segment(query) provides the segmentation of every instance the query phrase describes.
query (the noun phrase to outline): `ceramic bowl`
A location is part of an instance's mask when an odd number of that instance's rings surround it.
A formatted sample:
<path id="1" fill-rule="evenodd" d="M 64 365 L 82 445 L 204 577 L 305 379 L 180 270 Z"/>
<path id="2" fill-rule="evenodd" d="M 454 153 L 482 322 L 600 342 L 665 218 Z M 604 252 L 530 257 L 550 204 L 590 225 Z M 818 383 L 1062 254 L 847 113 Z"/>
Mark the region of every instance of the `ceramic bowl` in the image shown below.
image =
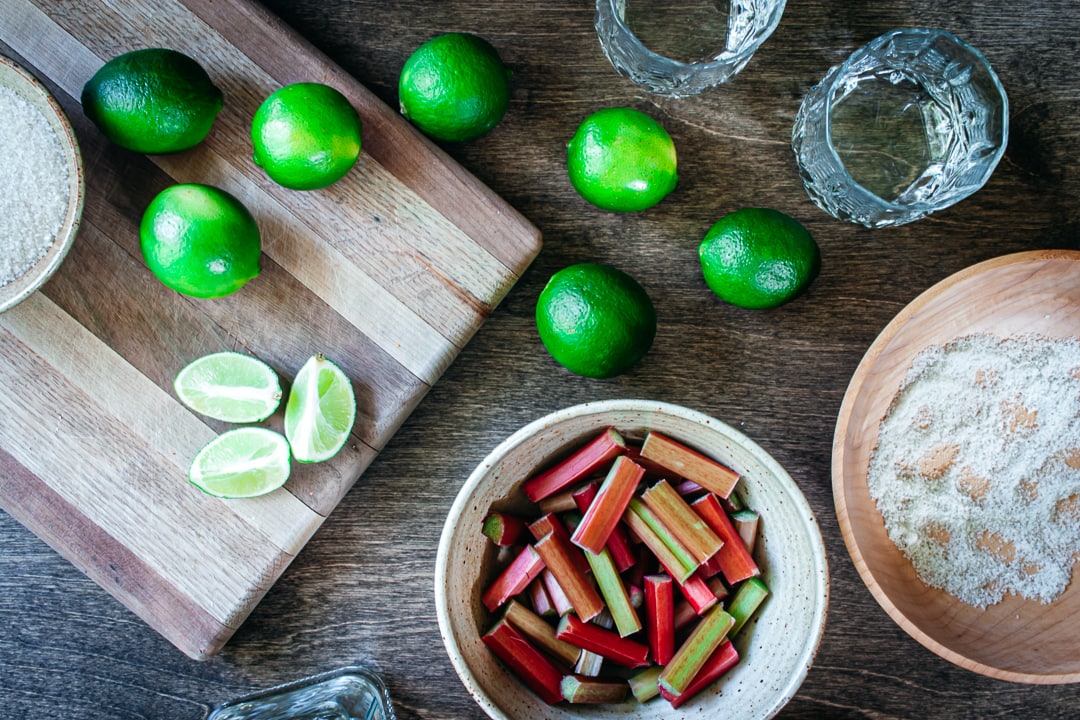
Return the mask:
<path id="1" fill-rule="evenodd" d="M 644 720 L 711 717 L 768 718 L 776 714 L 796 692 L 811 666 L 825 626 L 829 588 L 826 556 L 817 521 L 796 483 L 775 460 L 748 438 L 722 422 L 695 411 L 662 402 L 639 400 L 613 400 L 573 406 L 536 420 L 505 440 L 475 469 L 461 489 L 447 517 L 439 545 L 435 575 L 435 594 L 440 630 L 451 661 L 469 693 L 490 717 L 505 720 L 635 717 Z M 772 593 L 757 615 L 756 625 L 735 637 L 741 660 L 726 676 L 676 710 L 660 698 L 641 705 L 632 698 L 620 705 L 546 705 L 509 672 L 479 639 L 496 618 L 481 605 L 481 593 L 493 576 L 497 550 L 481 532 L 482 519 L 491 508 L 537 514 L 519 488 L 529 475 L 588 440 L 610 425 L 629 438 L 641 440 L 649 429 L 661 432 L 725 464 L 742 474 L 735 493 L 761 514 L 761 530 L 754 556 Z"/>
<path id="2" fill-rule="evenodd" d="M 968 268 L 936 284 L 914 300 L 889 323 L 868 350 L 850 382 L 840 410 L 834 440 L 832 469 L 834 497 L 840 528 L 855 567 L 879 604 L 902 629 L 934 653 L 960 666 L 991 677 L 1014 682 L 1048 684 L 1080 681 L 1080 629 L 1072 620 L 1080 611 L 1080 585 L 1074 580 L 1061 597 L 1049 605 L 1010 594 L 1001 602 L 980 610 L 922 582 L 911 564 L 887 535 L 884 520 L 868 489 L 867 478 L 871 454 L 877 441 L 880 423 L 915 357 L 929 345 L 941 345 L 968 334 L 989 333 L 1004 337 L 1033 334 L 1055 337 L 1080 337 L 1080 251 L 1031 251 L 992 259 Z"/>
<path id="3" fill-rule="evenodd" d="M 68 172 L 68 201 L 61 225 L 52 244 L 43 257 L 21 275 L 0 287 L 0 313 L 15 306 L 42 286 L 57 270 L 65 258 L 74 240 L 81 218 L 85 193 L 85 180 L 81 152 L 71 124 L 58 103 L 43 84 L 28 71 L 6 57 L 0 56 L 0 85 L 13 91 L 22 99 L 41 112 L 58 138 Z"/>

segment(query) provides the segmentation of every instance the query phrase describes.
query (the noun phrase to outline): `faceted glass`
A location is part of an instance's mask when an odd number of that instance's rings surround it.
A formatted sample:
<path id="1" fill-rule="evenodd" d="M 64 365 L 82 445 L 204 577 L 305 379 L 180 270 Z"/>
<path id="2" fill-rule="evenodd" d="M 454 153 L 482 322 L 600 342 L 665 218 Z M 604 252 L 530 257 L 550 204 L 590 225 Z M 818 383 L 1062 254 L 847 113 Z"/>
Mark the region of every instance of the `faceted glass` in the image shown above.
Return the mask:
<path id="1" fill-rule="evenodd" d="M 347 667 L 335 671 L 303 679 L 239 698 L 223 704 L 212 712 L 207 720 L 395 720 L 395 713 L 386 687 L 377 675 L 359 667 Z"/>

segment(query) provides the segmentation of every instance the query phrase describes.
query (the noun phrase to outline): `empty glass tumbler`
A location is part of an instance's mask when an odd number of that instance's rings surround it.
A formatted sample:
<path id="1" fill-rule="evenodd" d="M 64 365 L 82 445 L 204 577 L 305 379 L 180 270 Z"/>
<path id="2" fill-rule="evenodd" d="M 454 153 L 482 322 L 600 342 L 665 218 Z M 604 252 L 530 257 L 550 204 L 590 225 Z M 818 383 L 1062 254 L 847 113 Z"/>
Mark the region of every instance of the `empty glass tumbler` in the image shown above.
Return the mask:
<path id="1" fill-rule="evenodd" d="M 616 70 L 656 94 L 674 97 L 694 95 L 728 80 L 745 67 L 756 50 L 776 30 L 785 6 L 785 0 L 597 0 L 596 28 L 602 50 Z"/>
<path id="2" fill-rule="evenodd" d="M 892 30 L 854 52 L 842 65 L 831 68 L 821 82 L 807 92 L 793 127 L 792 144 L 806 190 L 814 203 L 833 216 L 874 228 L 905 224 L 954 204 L 984 186 L 1005 151 L 1008 133 L 1008 101 L 999 79 L 982 54 L 947 31 L 921 28 Z"/>

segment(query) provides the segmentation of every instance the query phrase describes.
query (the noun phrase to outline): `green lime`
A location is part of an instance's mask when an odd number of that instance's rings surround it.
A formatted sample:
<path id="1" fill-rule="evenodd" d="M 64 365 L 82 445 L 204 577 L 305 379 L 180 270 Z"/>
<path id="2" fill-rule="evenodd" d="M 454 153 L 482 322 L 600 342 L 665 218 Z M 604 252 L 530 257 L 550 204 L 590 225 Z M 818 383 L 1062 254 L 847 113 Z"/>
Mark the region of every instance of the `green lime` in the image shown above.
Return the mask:
<path id="1" fill-rule="evenodd" d="M 144 213 L 140 227 L 141 250 L 148 267 L 163 284 L 183 294 L 198 298 L 218 298 L 234 292 L 259 274 L 261 245 L 259 230 L 253 217 L 240 201 L 228 193 L 215 187 L 198 184 L 178 184 L 166 188 L 153 199 Z"/>
<path id="2" fill-rule="evenodd" d="M 657 325 L 656 313 L 651 299 L 639 283 L 623 271 L 608 265 L 589 263 L 582 263 L 567 267 L 554 274 L 540 294 L 536 308 L 536 322 L 541 341 L 555 360 L 571 371 L 585 377 L 604 378 L 620 375 L 645 355 L 652 345 Z"/>
<path id="3" fill-rule="evenodd" d="M 178 152 L 193 147 L 206 137 L 223 105 L 223 95 L 200 64 L 192 58 L 172 49 L 149 48 L 125 53 L 106 62 L 84 86 L 81 97 L 84 113 L 112 142 L 136 152 L 158 154 Z"/>
<path id="4" fill-rule="evenodd" d="M 284 427 L 294 457 L 301 462 L 318 462 L 328 460 L 339 452 L 348 440 L 355 420 L 356 402 L 351 382 L 340 368 L 320 353 L 307 360 L 297 374 L 290 391 L 285 410 Z"/>
<path id="5" fill-rule="evenodd" d="M 442 141 L 457 142 L 472 140 L 489 132 L 503 119 L 509 104 L 511 74 L 492 45 L 478 36 L 465 33 L 447 33 L 432 38 L 417 48 L 405 62 L 399 78 L 399 100 L 401 113 L 427 135 Z"/>
<path id="6" fill-rule="evenodd" d="M 189 470 L 189 481 L 208 494 L 225 498 L 250 498 L 266 494 L 281 487 L 287 481 L 291 470 L 289 445 L 285 437 L 275 431 L 259 427 L 244 427 L 227 431 L 207 443 L 195 456 Z"/>
<path id="7" fill-rule="evenodd" d="M 808 286 L 818 274 L 820 267 L 820 250 L 813 238 L 799 222 L 774 209 L 744 208 L 726 215 L 710 228 L 697 249 L 705 280 L 712 291 L 726 301 L 739 307 L 756 309 L 776 307 L 791 300 Z"/>
<path id="8" fill-rule="evenodd" d="M 174 379 L 174 388 L 180 400 L 194 411 L 219 420 L 236 423 L 258 422 L 267 419 L 278 407 L 282 397 L 282 389 L 277 375 L 271 367 L 257 358 L 237 352 L 226 351 L 203 356 L 186 365 Z"/>
<path id="9" fill-rule="evenodd" d="M 255 163 L 262 168 L 272 180 L 285 187 L 298 190 L 311 190 L 325 187 L 344 177 L 358 160 L 361 149 L 361 119 L 347 98 L 336 89 L 320 83 L 296 83 L 280 88 L 267 97 L 254 114 L 251 127 Z"/>
<path id="10" fill-rule="evenodd" d="M 635 109 L 615 107 L 598 110 L 584 119 L 569 142 L 567 148 L 567 168 L 570 181 L 579 194 L 592 204 L 609 211 L 630 212 L 644 210 L 657 204 L 673 190 L 677 183 L 677 158 L 674 142 L 666 130 L 650 116 Z"/>

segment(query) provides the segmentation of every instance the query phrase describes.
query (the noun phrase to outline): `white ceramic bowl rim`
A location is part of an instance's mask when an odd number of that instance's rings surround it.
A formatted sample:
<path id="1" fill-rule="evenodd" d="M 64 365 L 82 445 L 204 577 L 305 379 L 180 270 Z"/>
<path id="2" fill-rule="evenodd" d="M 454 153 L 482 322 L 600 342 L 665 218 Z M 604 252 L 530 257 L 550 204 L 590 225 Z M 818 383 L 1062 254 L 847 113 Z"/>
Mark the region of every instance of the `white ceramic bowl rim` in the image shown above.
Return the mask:
<path id="1" fill-rule="evenodd" d="M 465 663 L 454 635 L 446 593 L 440 591 L 439 585 L 447 578 L 450 546 L 458 524 L 453 521 L 464 513 L 474 492 L 497 461 L 543 429 L 582 415 L 592 416 L 623 412 L 652 412 L 714 428 L 729 437 L 771 473 L 785 482 L 789 491 L 788 499 L 814 540 L 811 547 L 815 568 L 809 593 L 820 600 L 814 607 L 811 628 L 798 657 L 790 662 L 796 668 L 775 693 L 775 702 L 760 717 L 772 717 L 782 709 L 798 690 L 812 665 L 824 633 L 829 603 L 829 577 L 824 545 L 814 514 L 801 491 L 785 470 L 755 442 L 729 425 L 700 412 L 666 402 L 630 399 L 589 402 L 559 410 L 535 420 L 516 431 L 494 448 L 474 470 L 460 489 L 452 505 L 441 533 L 435 568 L 435 593 L 438 624 L 451 661 L 459 677 L 474 698 L 491 717 L 510 720 L 474 677 L 469 667 Z"/>

